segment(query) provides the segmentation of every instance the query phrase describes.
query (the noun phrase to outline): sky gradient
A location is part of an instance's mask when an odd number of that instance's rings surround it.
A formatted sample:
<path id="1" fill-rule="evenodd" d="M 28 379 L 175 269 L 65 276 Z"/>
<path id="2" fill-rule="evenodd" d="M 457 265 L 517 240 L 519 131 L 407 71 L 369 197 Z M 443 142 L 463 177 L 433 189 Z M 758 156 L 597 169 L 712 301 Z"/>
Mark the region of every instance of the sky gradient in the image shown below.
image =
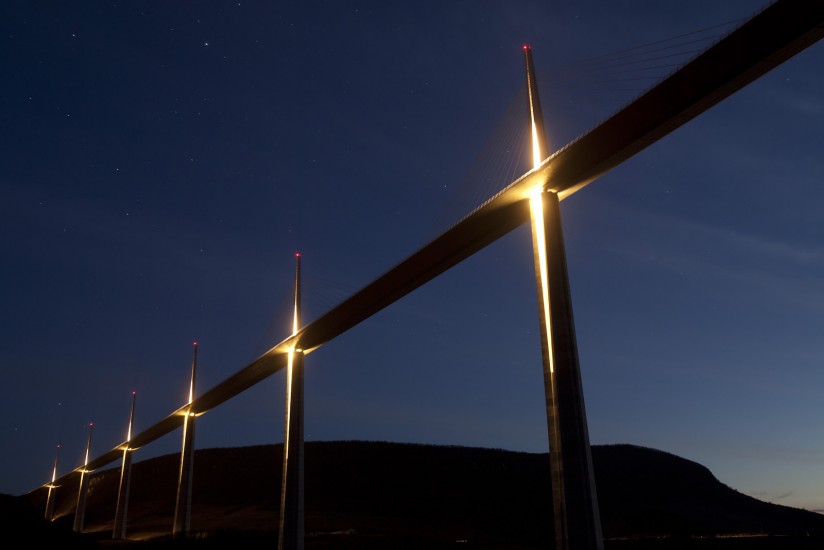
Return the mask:
<path id="1" fill-rule="evenodd" d="M 414 251 L 528 168 L 522 43 L 532 44 L 551 149 L 559 148 L 607 116 L 764 4 L 760 2 L 592 2 L 290 2 L 266 5 L 245 2 L 62 4 L 11 1 L 0 7 L 4 85 L 0 90 L 1 368 L 0 493 L 24 494 L 48 480 L 57 442 L 62 445 L 60 474 L 81 465 L 89 421 L 95 422 L 93 456 L 124 440 L 132 390 L 137 392 L 136 431 L 152 425 L 185 402 L 192 342 L 199 341 L 198 392 L 214 386 L 288 335 L 295 252 L 302 253 L 304 320 L 312 320 Z M 824 512 L 824 338 L 824 254 L 822 130 L 824 126 L 824 49 L 811 47 L 561 203 L 591 442 L 644 444 L 705 464 L 726 485 L 765 500 Z M 537 452 L 548 450 L 530 234 L 525 225 L 306 358 L 306 440 L 362 439 L 482 446 Z M 235 446 L 283 441 L 284 375 L 281 371 L 198 421 L 197 447 Z M 180 434 L 175 432 L 135 454 L 136 461 L 179 450 Z"/>

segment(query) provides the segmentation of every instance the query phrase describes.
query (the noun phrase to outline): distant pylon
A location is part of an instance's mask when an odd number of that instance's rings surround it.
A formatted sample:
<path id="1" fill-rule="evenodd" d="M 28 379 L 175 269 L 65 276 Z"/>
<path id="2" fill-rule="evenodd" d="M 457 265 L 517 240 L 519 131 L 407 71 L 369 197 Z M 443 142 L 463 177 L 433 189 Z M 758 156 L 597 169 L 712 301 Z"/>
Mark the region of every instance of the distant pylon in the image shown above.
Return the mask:
<path id="1" fill-rule="evenodd" d="M 533 251 L 538 297 L 544 380 L 549 439 L 556 550 L 599 550 L 603 548 L 602 535 L 585 410 L 560 214 L 558 195 L 539 185 L 530 197 Z M 530 110 L 533 153 L 533 168 L 537 168 L 548 154 L 545 130 L 530 46 L 524 44 Z"/>
<path id="2" fill-rule="evenodd" d="M 185 410 L 184 416 L 181 458 L 173 528 L 173 537 L 179 537 L 188 535 L 191 525 L 191 501 L 195 427 L 195 414 L 192 408 L 194 398 L 198 343 L 194 341 L 188 404 Z"/>
<path id="3" fill-rule="evenodd" d="M 56 490 L 58 486 L 55 484 L 57 477 L 57 473 L 59 461 L 60 448 L 60 444 L 57 444 L 51 481 L 48 485 L 48 489 L 46 506 L 44 518 L 48 521 L 52 521 L 54 517 L 54 508 L 56 496 Z"/>
<path id="4" fill-rule="evenodd" d="M 93 423 L 89 422 L 89 432 L 85 454 L 84 464 L 81 470 L 81 476 L 79 486 L 77 502 L 73 526 L 74 532 L 82 532 L 84 528 L 86 501 L 88 490 L 89 477 L 91 472 L 87 467 L 89 462 L 91 445 L 93 428 Z"/>
<path id="5" fill-rule="evenodd" d="M 128 508 L 133 450 L 131 447 L 131 442 L 135 409 L 136 394 L 133 390 L 132 394 L 131 407 L 126 441 L 124 446 L 120 478 L 112 538 L 115 539 L 124 539 L 126 535 Z"/>
<path id="6" fill-rule="evenodd" d="M 303 379 L 304 353 L 297 343 L 289 354 L 287 370 L 285 426 L 279 533 L 278 550 L 302 550 L 304 546 L 304 386 Z M 292 335 L 297 334 L 301 323 L 300 254 L 295 254 L 296 268 L 294 291 L 294 302 Z"/>

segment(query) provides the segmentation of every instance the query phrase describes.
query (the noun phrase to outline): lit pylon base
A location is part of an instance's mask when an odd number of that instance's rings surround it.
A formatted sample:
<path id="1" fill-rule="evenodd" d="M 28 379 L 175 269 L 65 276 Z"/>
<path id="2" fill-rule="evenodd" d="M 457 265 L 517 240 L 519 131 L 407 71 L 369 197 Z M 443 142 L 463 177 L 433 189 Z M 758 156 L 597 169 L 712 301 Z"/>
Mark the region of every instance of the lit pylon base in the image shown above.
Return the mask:
<path id="1" fill-rule="evenodd" d="M 82 533 L 84 528 L 86 504 L 87 498 L 89 479 L 89 473 L 84 470 L 81 474 L 78 493 L 78 497 L 76 507 L 73 525 L 73 531 L 75 532 Z"/>
<path id="2" fill-rule="evenodd" d="M 304 420 L 303 416 L 304 402 L 304 353 L 296 350 L 292 355 L 287 376 L 286 431 L 284 441 L 284 448 L 278 550 L 302 550 L 304 546 Z"/>
<path id="3" fill-rule="evenodd" d="M 191 501 L 195 430 L 195 416 L 190 414 L 185 417 L 183 429 L 183 443 L 182 447 L 178 486 L 173 527 L 173 537 L 184 537 L 189 534 L 191 525 Z"/>
<path id="4" fill-rule="evenodd" d="M 118 494 L 112 539 L 125 539 L 127 526 L 128 508 L 132 462 L 132 450 L 124 450 Z"/>
<path id="5" fill-rule="evenodd" d="M 48 489 L 46 507 L 44 516 L 45 520 L 51 522 L 54 518 L 54 510 L 56 495 L 56 487 L 50 485 Z"/>
<path id="6" fill-rule="evenodd" d="M 578 357 L 558 198 L 553 192 L 543 192 L 532 198 L 533 245 L 540 317 L 544 379 L 550 450 L 550 459 L 556 545 L 557 550 L 601 550 L 603 543 Z"/>

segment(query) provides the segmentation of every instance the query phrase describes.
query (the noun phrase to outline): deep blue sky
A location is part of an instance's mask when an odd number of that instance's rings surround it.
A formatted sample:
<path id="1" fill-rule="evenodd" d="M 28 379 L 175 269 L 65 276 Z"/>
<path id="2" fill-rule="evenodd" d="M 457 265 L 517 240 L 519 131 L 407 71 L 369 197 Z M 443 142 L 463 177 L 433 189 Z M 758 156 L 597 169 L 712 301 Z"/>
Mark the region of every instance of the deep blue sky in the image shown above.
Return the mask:
<path id="1" fill-rule="evenodd" d="M 89 421 L 95 421 L 94 455 L 124 440 L 131 390 L 138 391 L 137 431 L 184 404 L 192 340 L 200 341 L 199 390 L 209 389 L 288 335 L 293 254 L 303 253 L 305 320 L 315 318 L 422 245 L 524 169 L 511 162 L 523 133 L 506 134 L 526 121 L 521 43 L 533 44 L 551 146 L 559 148 L 653 83 L 627 71 L 641 49 L 593 65 L 596 57 L 663 40 L 744 18 L 763 6 L 762 2 L 588 2 L 129 2 L 76 4 L 12 1 L 0 6 L 0 231 L 1 392 L 0 407 L 0 493 L 23 494 L 47 481 L 57 442 L 63 445 L 61 474 L 80 465 Z M 822 131 L 824 127 L 824 49 L 817 44 L 604 176 L 561 204 L 592 443 L 635 443 L 675 453 L 708 466 L 721 481 L 749 495 L 785 504 L 824 511 L 824 337 L 824 252 Z M 530 235 L 523 227 L 306 358 L 307 440 L 365 439 L 468 445 L 545 452 L 547 444 Z M 197 445 L 207 447 L 269 443 L 283 440 L 283 372 L 200 418 Z M 137 460 L 179 449 L 178 432 L 137 453 Z M 647 63 L 656 79 L 687 54 Z M 712 33 L 704 32 L 678 51 L 708 46 Z"/>

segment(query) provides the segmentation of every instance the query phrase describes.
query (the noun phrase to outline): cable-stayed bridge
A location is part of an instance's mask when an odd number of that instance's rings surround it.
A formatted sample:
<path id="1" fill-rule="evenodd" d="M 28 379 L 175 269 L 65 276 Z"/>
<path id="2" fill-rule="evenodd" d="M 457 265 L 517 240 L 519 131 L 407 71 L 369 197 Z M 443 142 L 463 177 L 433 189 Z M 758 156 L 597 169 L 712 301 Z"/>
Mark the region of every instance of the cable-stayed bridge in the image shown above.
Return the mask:
<path id="1" fill-rule="evenodd" d="M 182 426 L 189 419 L 203 414 L 285 367 L 295 350 L 310 353 L 524 223 L 536 217 L 529 205 L 536 191 L 562 201 L 609 170 L 819 39 L 822 33 L 822 8 L 794 2 L 778 1 L 588 133 L 549 156 L 543 150 L 535 167 L 441 235 L 312 323 L 297 328 L 293 334 L 232 376 L 198 396 L 160 421 L 104 454 L 90 458 L 85 465 L 53 481 L 50 485 L 59 485 L 69 476 L 97 469 L 121 458 Z"/>

